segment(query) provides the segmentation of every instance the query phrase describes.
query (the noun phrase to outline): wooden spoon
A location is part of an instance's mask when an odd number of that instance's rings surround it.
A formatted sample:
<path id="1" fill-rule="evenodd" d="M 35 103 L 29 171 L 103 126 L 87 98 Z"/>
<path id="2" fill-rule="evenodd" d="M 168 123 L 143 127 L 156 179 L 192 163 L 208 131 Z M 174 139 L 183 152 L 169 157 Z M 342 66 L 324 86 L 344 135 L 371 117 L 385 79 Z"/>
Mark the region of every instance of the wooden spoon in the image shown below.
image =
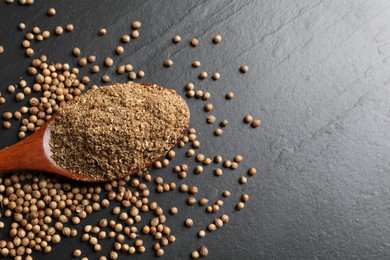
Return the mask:
<path id="1" fill-rule="evenodd" d="M 25 139 L 12 146 L 0 150 L 0 173 L 16 172 L 21 171 L 33 171 L 48 172 L 60 175 L 74 180 L 90 182 L 107 181 L 92 178 L 88 175 L 84 175 L 74 172 L 68 171 L 57 164 L 51 157 L 52 153 L 49 144 L 51 133 L 51 127 L 55 124 L 54 115 L 51 120 L 47 121 L 38 131 Z M 120 177 L 121 178 L 135 173 L 153 164 L 161 158 L 165 154 L 161 154 L 160 158 L 143 166 L 142 168 L 134 170 Z M 187 105 L 188 121 L 185 128 L 188 128 L 190 115 L 188 106 Z M 186 129 L 182 129 L 181 136 L 176 143 L 180 141 L 182 136 L 186 133 Z M 145 86 L 152 86 L 151 84 L 139 83 Z M 174 90 L 164 89 L 170 91 L 175 94 L 178 95 Z M 174 145 L 170 148 L 173 149 Z"/>

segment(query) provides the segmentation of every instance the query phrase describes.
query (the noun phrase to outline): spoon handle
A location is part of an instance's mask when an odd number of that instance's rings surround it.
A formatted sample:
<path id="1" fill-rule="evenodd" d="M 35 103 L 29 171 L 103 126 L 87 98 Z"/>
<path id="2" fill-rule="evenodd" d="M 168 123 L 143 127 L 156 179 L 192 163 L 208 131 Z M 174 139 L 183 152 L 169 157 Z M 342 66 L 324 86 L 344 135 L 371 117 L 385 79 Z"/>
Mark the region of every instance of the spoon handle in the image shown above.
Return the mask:
<path id="1" fill-rule="evenodd" d="M 0 150 L 0 174 L 17 171 L 28 170 L 37 170 L 41 169 L 45 166 L 41 164 L 46 160 L 40 160 L 45 157 L 42 141 L 44 131 L 39 131 L 31 136 L 31 137 L 21 141 L 16 144 L 6 148 Z"/>

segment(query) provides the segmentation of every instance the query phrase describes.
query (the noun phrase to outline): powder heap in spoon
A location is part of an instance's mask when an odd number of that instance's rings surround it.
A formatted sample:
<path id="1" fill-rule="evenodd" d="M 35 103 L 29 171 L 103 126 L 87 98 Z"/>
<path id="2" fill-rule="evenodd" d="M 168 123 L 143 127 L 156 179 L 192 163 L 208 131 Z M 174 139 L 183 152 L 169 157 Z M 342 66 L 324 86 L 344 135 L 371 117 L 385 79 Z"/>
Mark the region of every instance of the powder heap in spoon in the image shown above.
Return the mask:
<path id="1" fill-rule="evenodd" d="M 106 180 L 119 178 L 130 172 L 142 169 L 146 166 L 151 164 L 169 151 L 183 135 L 189 123 L 189 110 L 184 100 L 173 91 L 157 86 L 147 86 L 130 82 L 123 84 L 117 84 L 90 90 L 85 94 L 61 107 L 55 116 L 55 122 L 51 130 L 50 145 L 54 161 L 60 166 L 70 171 L 89 176 L 96 180 Z"/>

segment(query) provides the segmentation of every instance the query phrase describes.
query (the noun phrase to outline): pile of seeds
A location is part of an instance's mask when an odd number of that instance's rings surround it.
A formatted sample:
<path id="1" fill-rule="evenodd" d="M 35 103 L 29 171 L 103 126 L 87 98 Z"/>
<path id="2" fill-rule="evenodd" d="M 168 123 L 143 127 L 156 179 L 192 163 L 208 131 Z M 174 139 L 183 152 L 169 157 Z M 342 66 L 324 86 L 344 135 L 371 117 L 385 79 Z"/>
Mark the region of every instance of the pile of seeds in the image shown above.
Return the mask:
<path id="1" fill-rule="evenodd" d="M 156 256 L 163 256 L 170 244 L 176 241 L 173 228 L 166 225 L 167 219 L 183 213 L 176 205 L 164 210 L 150 195 L 153 188 L 159 197 L 168 192 L 173 192 L 178 196 L 173 203 L 185 202 L 190 207 L 197 207 L 204 211 L 206 224 L 188 215 L 184 224 L 190 229 L 196 229 L 200 244 L 186 252 L 192 258 L 206 257 L 210 252 L 201 239 L 228 225 L 231 210 L 243 210 L 250 198 L 247 193 L 235 194 L 223 187 L 215 187 L 220 193 L 219 199 L 198 195 L 206 192 L 205 188 L 192 185 L 189 177 L 200 178 L 209 173 L 218 178 L 228 178 L 238 185 L 245 185 L 258 171 L 253 167 L 243 166 L 244 157 L 239 154 L 226 159 L 218 154 L 203 154 L 197 131 L 191 127 L 174 150 L 170 151 L 166 157 L 154 163 L 153 169 L 149 169 L 154 175 L 145 170 L 130 177 L 105 183 L 104 187 L 68 182 L 64 179 L 51 177 L 38 173 L 15 173 L 0 178 L 0 214 L 6 221 L 0 221 L 0 229 L 5 229 L 0 239 L 0 254 L 5 257 L 10 256 L 16 259 L 32 259 L 31 254 L 35 251 L 50 253 L 67 237 L 81 236 L 81 241 L 90 246 L 97 253 L 92 258 L 107 259 L 116 259 L 123 254 L 142 254 L 152 246 L 146 243 L 145 236 L 151 236 L 154 242 L 153 247 Z M 51 61 L 44 55 L 37 57 L 32 45 L 48 39 L 53 35 L 58 36 L 76 29 L 72 24 L 63 26 L 59 25 L 51 30 L 46 30 L 20 23 L 18 27 L 21 32 L 31 27 L 21 45 L 25 48 L 26 57 L 32 59 L 31 65 L 27 70 L 34 80 L 22 79 L 17 84 L 6 87 L 8 91 L 18 103 L 28 98 L 28 105 L 22 106 L 17 111 L 3 113 L 3 127 L 7 129 L 12 127 L 13 123 L 20 122 L 19 138 L 23 138 L 30 133 L 36 131 L 56 112 L 68 102 L 78 98 L 86 89 L 98 89 L 96 85 L 89 86 L 91 79 L 86 75 L 81 75 L 78 68 L 70 68 L 69 64 Z M 115 57 L 97 57 L 93 55 L 85 55 L 77 46 L 70 50 L 77 59 L 79 68 L 88 66 L 90 73 L 99 75 L 103 83 L 112 81 L 106 68 L 115 67 L 118 76 L 124 75 L 131 80 L 144 77 L 146 73 L 142 70 L 136 71 L 131 63 L 118 64 Z M 226 128 L 236 122 L 245 123 L 255 128 L 261 125 L 261 120 L 248 115 L 235 121 L 212 115 L 215 106 L 210 102 L 212 93 L 201 89 L 190 81 L 185 87 L 187 97 L 209 102 L 203 106 L 205 113 L 205 121 L 209 124 L 219 124 L 210 134 L 222 139 Z M 132 31 L 124 34 L 120 37 L 121 45 L 113 47 L 113 52 L 118 56 L 125 54 L 126 44 L 140 37 L 141 22 L 137 21 L 131 23 Z M 175 35 L 172 40 L 175 45 L 183 42 L 197 48 L 202 45 L 201 39 Z M 203 70 L 198 75 L 199 79 L 204 80 L 208 78 L 218 80 L 222 77 L 220 72 L 208 72 Z M 88 223 L 88 216 L 98 212 L 103 216 L 97 223 Z M 74 248 L 72 255 L 84 259 L 90 258 L 80 248 Z M 111 33 L 105 28 L 97 28 L 94 33 L 101 37 L 107 37 Z M 173 56 L 163 60 L 164 67 L 172 69 L 174 65 Z M 177 181 L 165 181 L 165 177 L 170 171 L 177 175 Z M 217 34 L 211 39 L 214 44 L 223 45 L 221 35 Z M 235 95 L 232 90 L 227 90 L 224 95 L 227 100 L 233 100 Z M 0 54 L 12 47 L 0 42 Z M 196 69 L 203 65 L 200 60 L 194 60 L 191 65 Z M 249 73 L 249 67 L 244 65 L 237 70 L 242 73 Z M 54 8 L 45 11 L 48 16 L 58 15 Z M 110 243 L 112 247 L 109 252 L 103 252 L 103 246 Z M 33 0 L 19 0 L 19 4 L 33 4 Z M 185 156 L 180 162 L 175 160 L 177 152 Z M 6 98 L 0 94 L 0 104 L 6 103 Z M 189 161 L 197 164 L 193 169 L 188 166 Z M 75 159 L 68 167 L 73 167 L 77 164 Z M 117 171 L 112 170 L 111 174 L 120 174 L 121 170 Z M 94 171 L 99 174 L 106 174 L 107 170 L 100 172 Z M 103 62 L 96 65 L 96 60 Z M 227 176 L 227 172 L 235 172 Z M 74 134 L 75 139 L 80 134 Z"/>
<path id="2" fill-rule="evenodd" d="M 62 167 L 74 172 L 89 176 L 96 180 L 102 181 L 119 178 L 130 172 L 141 169 L 157 160 L 174 146 L 189 125 L 189 113 L 188 108 L 184 100 L 174 92 L 158 86 L 146 86 L 135 83 L 117 84 L 90 90 L 85 94 L 71 101 L 67 105 L 60 108 L 55 117 L 55 122 L 51 131 L 50 146 L 53 153 L 52 158 Z"/>

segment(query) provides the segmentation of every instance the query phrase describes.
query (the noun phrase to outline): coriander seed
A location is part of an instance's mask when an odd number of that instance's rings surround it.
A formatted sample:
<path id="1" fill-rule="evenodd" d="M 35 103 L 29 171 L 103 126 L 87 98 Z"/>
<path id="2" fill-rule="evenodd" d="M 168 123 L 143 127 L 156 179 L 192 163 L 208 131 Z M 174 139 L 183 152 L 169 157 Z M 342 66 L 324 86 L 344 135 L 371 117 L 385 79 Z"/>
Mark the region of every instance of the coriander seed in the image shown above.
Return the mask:
<path id="1" fill-rule="evenodd" d="M 200 41 L 196 38 L 193 38 L 190 42 L 191 46 L 196 47 L 198 46 L 199 42 Z"/>
<path id="2" fill-rule="evenodd" d="M 110 57 L 106 57 L 104 63 L 107 67 L 111 67 L 113 64 L 113 59 Z"/>
<path id="3" fill-rule="evenodd" d="M 244 123 L 248 124 L 252 122 L 253 118 L 250 114 L 249 114 L 245 116 L 244 119 Z"/>
<path id="4" fill-rule="evenodd" d="M 219 136 L 223 134 L 224 132 L 221 128 L 217 128 L 214 132 L 215 137 L 216 136 Z"/>
<path id="5" fill-rule="evenodd" d="M 216 121 L 216 117 L 212 115 L 209 115 L 207 118 L 207 123 L 212 124 Z"/>
<path id="6" fill-rule="evenodd" d="M 219 34 L 215 35 L 213 38 L 213 42 L 216 44 L 220 43 L 222 39 L 222 36 Z"/>
<path id="7" fill-rule="evenodd" d="M 131 34 L 131 37 L 135 39 L 137 39 L 139 36 L 139 31 L 137 30 L 133 30 Z"/>
<path id="8" fill-rule="evenodd" d="M 193 225 L 194 224 L 192 219 L 191 218 L 187 218 L 185 222 L 185 225 L 188 227 L 192 227 Z"/>
<path id="9" fill-rule="evenodd" d="M 201 64 L 199 60 L 196 60 L 192 62 L 192 66 L 196 68 L 201 66 Z"/>
<path id="10" fill-rule="evenodd" d="M 247 65 L 243 65 L 245 66 L 240 67 L 240 71 L 241 73 L 245 73 L 249 71 L 249 67 Z"/>
<path id="11" fill-rule="evenodd" d="M 74 28 L 73 24 L 70 24 L 66 25 L 66 29 L 69 33 L 70 32 L 74 30 Z"/>
<path id="12" fill-rule="evenodd" d="M 54 8 L 50 8 L 49 10 L 48 8 L 47 14 L 50 16 L 54 16 L 56 14 L 56 10 Z"/>
<path id="13" fill-rule="evenodd" d="M 98 34 L 99 36 L 103 36 L 107 34 L 107 30 L 105 28 L 101 28 L 100 30 L 99 28 Z"/>
<path id="14" fill-rule="evenodd" d="M 243 194 L 241 198 L 242 202 L 246 202 L 249 201 L 249 195 L 247 194 Z"/>
<path id="15" fill-rule="evenodd" d="M 205 237 L 206 233 L 204 230 L 200 230 L 198 233 L 198 237 L 202 238 Z"/>
<path id="16" fill-rule="evenodd" d="M 204 246 L 202 246 L 199 251 L 200 256 L 204 256 L 203 257 L 208 255 L 208 249 Z"/>
<path id="17" fill-rule="evenodd" d="M 134 21 L 132 25 L 133 30 L 134 29 L 138 29 L 141 28 L 141 22 L 139 21 Z"/>
<path id="18" fill-rule="evenodd" d="M 181 41 L 181 37 L 179 35 L 175 35 L 177 36 L 174 36 L 172 40 L 174 44 L 175 43 L 176 44 L 180 42 Z"/>
<path id="19" fill-rule="evenodd" d="M 77 250 L 74 250 L 72 255 L 75 257 L 80 257 L 81 255 L 81 250 L 79 249 L 75 249 Z"/>
<path id="20" fill-rule="evenodd" d="M 122 42 L 126 43 L 130 42 L 130 36 L 126 34 L 121 37 Z"/>
<path id="21" fill-rule="evenodd" d="M 240 177 L 239 182 L 241 184 L 246 184 L 247 182 L 247 178 L 245 176 L 241 176 L 243 177 Z"/>
<path id="22" fill-rule="evenodd" d="M 164 66 L 167 67 L 171 67 L 173 65 L 173 61 L 170 59 L 168 59 L 164 61 Z"/>
<path id="23" fill-rule="evenodd" d="M 234 97 L 234 92 L 230 91 L 226 94 L 225 98 L 229 100 L 233 99 Z"/>
<path id="24" fill-rule="evenodd" d="M 251 125 L 253 128 L 256 128 L 260 126 L 261 124 L 261 120 L 260 119 L 257 119 L 253 120 L 253 121 Z"/>
<path id="25" fill-rule="evenodd" d="M 172 207 L 170 210 L 170 212 L 172 215 L 176 215 L 178 213 L 178 209 L 176 207 Z"/>
<path id="26" fill-rule="evenodd" d="M 204 71 L 200 73 L 198 77 L 200 78 L 198 79 L 204 80 L 202 79 L 206 79 L 208 75 L 207 72 Z"/>
<path id="27" fill-rule="evenodd" d="M 236 209 L 238 210 L 242 210 L 245 206 L 246 205 L 242 202 L 240 202 L 236 205 Z"/>
<path id="28" fill-rule="evenodd" d="M 218 80 L 220 77 L 220 73 L 216 72 L 214 74 L 213 72 L 212 79 L 214 80 Z"/>
<path id="29" fill-rule="evenodd" d="M 255 175 L 257 171 L 256 168 L 252 167 L 248 170 L 248 175 L 250 176 L 254 176 Z"/>
<path id="30" fill-rule="evenodd" d="M 63 33 L 63 29 L 62 26 L 57 26 L 55 29 L 56 36 L 57 35 L 61 35 Z"/>
<path id="31" fill-rule="evenodd" d="M 206 112 L 210 112 L 213 108 L 213 105 L 211 103 L 207 103 L 204 107 L 204 109 Z"/>
<path id="32" fill-rule="evenodd" d="M 122 55 L 124 53 L 124 49 L 123 46 L 117 46 L 115 50 L 117 55 Z"/>

